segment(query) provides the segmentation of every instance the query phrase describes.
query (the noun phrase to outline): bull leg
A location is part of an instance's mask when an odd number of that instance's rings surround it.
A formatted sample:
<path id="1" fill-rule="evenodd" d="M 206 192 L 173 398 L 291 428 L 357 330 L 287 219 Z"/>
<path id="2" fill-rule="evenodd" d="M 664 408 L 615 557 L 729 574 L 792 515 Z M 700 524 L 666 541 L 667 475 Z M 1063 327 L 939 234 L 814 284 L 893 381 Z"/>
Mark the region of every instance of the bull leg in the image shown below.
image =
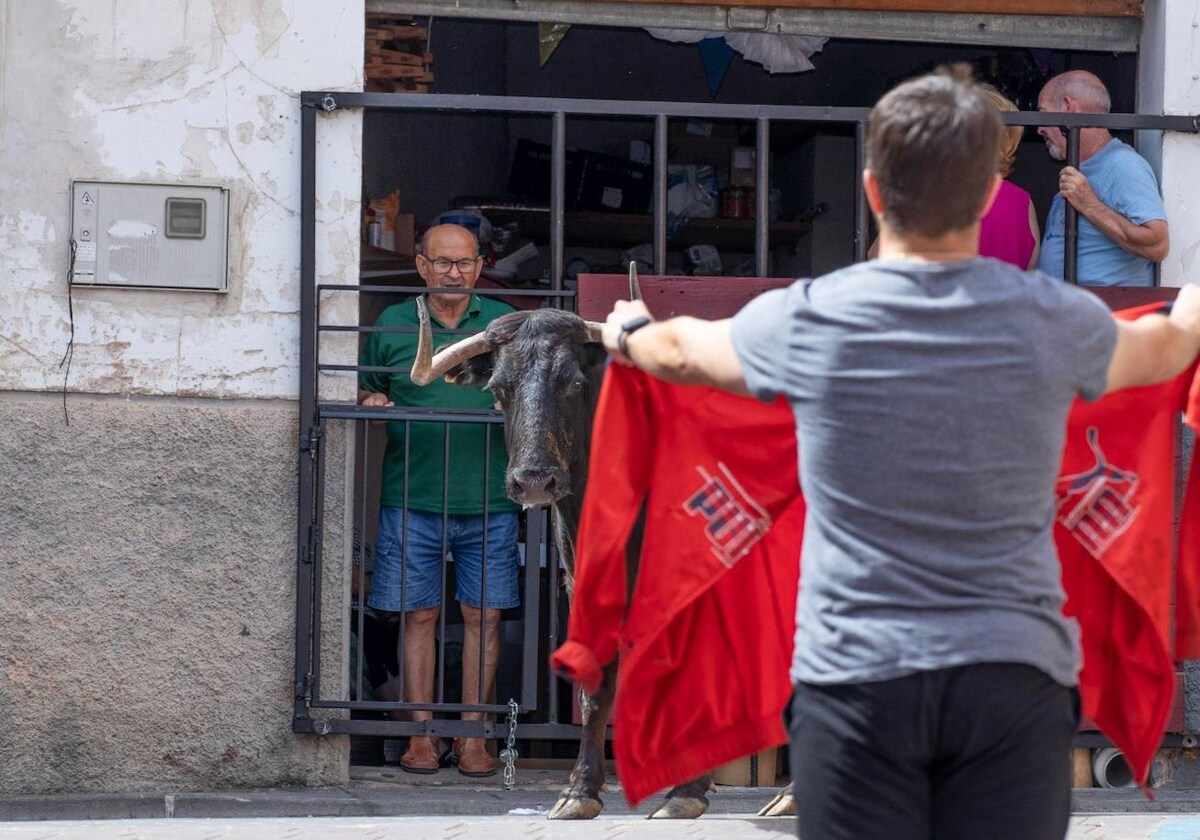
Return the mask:
<path id="1" fill-rule="evenodd" d="M 606 729 L 615 696 L 616 662 L 604 667 L 600 688 L 592 695 L 580 692 L 583 729 L 577 762 L 559 799 L 548 815 L 549 819 L 562 820 L 592 819 L 599 814 L 603 806 L 599 793 L 604 783 L 604 753 Z"/>
<path id="2" fill-rule="evenodd" d="M 706 795 L 712 784 L 712 774 L 705 774 L 697 778 L 677 786 L 668 791 L 665 802 L 650 815 L 649 819 L 694 819 L 704 814 L 708 808 L 709 802 Z"/>
<path id="3" fill-rule="evenodd" d="M 758 816 L 796 816 L 796 804 L 793 789 L 793 782 L 784 787 L 771 801 L 758 812 Z"/>

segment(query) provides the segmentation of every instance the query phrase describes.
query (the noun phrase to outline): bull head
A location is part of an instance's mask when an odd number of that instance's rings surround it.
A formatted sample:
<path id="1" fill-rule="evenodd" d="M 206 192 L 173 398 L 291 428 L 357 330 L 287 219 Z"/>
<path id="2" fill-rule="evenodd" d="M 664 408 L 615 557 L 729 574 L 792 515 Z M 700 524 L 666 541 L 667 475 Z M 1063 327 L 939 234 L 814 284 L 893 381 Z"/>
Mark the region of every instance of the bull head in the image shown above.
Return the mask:
<path id="1" fill-rule="evenodd" d="M 569 496 L 578 501 L 586 478 L 592 418 L 606 358 L 601 342 L 602 325 L 559 310 L 545 309 L 511 313 L 493 321 L 484 332 L 467 338 L 434 352 L 430 319 L 423 300 L 418 298 L 418 348 L 410 375 L 414 383 L 425 386 L 439 377 L 458 385 L 488 387 L 505 417 L 505 435 L 510 458 L 505 487 L 511 499 L 525 505 L 556 503 Z M 636 270 L 631 266 L 631 296 L 637 296 Z"/>
<path id="2" fill-rule="evenodd" d="M 434 355 L 432 351 L 433 344 L 431 323 L 424 301 L 418 297 L 416 301 L 419 323 L 418 346 L 411 372 L 412 381 L 422 387 L 442 376 L 452 383 L 458 378 L 452 372 L 475 357 L 493 350 L 492 344 L 488 341 L 486 332 L 474 335 L 443 348 Z M 600 343 L 603 324 L 585 321 L 589 340 Z"/>

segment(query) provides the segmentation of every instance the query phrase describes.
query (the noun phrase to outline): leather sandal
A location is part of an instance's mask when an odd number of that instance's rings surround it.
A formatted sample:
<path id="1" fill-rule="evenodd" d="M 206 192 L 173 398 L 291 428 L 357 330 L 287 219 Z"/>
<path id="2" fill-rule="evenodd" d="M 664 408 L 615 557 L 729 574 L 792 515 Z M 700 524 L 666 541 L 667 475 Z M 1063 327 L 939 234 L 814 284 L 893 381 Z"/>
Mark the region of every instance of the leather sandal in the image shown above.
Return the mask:
<path id="1" fill-rule="evenodd" d="M 410 738 L 407 750 L 400 758 L 400 768 L 406 772 L 420 774 L 432 774 L 438 772 L 439 767 L 437 750 L 435 741 L 432 737 L 414 736 Z"/>
<path id="2" fill-rule="evenodd" d="M 493 776 L 498 772 L 499 766 L 498 761 L 488 753 L 484 740 L 476 738 L 461 738 L 455 740 L 452 750 L 460 774 L 470 777 L 480 778 Z"/>

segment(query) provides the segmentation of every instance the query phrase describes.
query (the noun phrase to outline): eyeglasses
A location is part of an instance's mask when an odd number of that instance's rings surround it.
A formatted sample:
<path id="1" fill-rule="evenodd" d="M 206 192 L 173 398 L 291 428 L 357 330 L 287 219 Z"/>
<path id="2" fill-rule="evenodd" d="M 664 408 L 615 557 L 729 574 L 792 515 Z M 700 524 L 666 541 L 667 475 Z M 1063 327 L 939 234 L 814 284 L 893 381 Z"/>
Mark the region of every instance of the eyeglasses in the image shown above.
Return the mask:
<path id="1" fill-rule="evenodd" d="M 452 267 L 456 266 L 463 275 L 471 272 L 476 268 L 479 257 L 462 258 L 457 260 L 453 260 L 446 258 L 432 258 L 424 257 L 432 266 L 434 270 L 437 274 L 445 274 L 449 272 Z"/>

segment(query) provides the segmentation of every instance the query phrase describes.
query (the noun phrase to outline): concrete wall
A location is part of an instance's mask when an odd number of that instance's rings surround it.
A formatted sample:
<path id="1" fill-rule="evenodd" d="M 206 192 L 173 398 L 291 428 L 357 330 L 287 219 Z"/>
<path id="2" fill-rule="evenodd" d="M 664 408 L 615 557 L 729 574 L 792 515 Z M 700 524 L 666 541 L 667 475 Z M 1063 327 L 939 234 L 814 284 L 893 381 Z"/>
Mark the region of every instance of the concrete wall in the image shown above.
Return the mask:
<path id="1" fill-rule="evenodd" d="M 1163 114 L 1200 114 L 1200 8 L 1188 0 L 1146 0 L 1146 24 L 1141 51 L 1146 57 L 1141 93 L 1152 111 L 1160 107 Z M 1164 201 L 1170 224 L 1171 246 L 1161 272 L 1163 285 L 1175 286 L 1200 282 L 1200 205 L 1196 200 L 1194 187 L 1195 175 L 1200 169 L 1200 136 L 1172 133 L 1162 137 L 1161 164 Z M 1200 662 L 1194 661 L 1185 665 L 1186 697 L 1185 722 L 1190 731 L 1200 730 Z M 1194 439 L 1189 439 L 1186 451 L 1196 458 Z"/>
<path id="2" fill-rule="evenodd" d="M 363 0 L 216 0 L 206 3 L 152 3 L 141 0 L 0 0 L 0 419 L 0 471 L 7 489 L 0 504 L 0 555 L 6 571 L 0 614 L 0 696 L 8 719 L 0 744 L 0 787 L 8 793 L 340 782 L 347 773 L 345 738 L 318 739 L 291 733 L 296 557 L 300 182 L 300 90 L 361 89 Z M 72 179 L 220 185 L 231 191 L 229 292 L 221 294 L 76 288 L 68 298 L 69 187 Z M 360 117 L 340 112 L 318 117 L 318 282 L 356 282 L 361 177 Z M 339 430 L 330 430 L 326 481 L 333 503 L 327 509 L 325 603 L 326 696 L 338 695 L 347 590 L 339 572 L 344 545 L 345 447 Z M 325 322 L 356 322 L 356 302 L 330 295 L 322 305 Z M 353 355 L 353 337 L 322 347 L 324 361 L 345 361 Z M 322 382 L 324 398 L 350 398 L 352 376 Z M 60 363 L 73 331 L 74 349 L 69 378 Z"/>

